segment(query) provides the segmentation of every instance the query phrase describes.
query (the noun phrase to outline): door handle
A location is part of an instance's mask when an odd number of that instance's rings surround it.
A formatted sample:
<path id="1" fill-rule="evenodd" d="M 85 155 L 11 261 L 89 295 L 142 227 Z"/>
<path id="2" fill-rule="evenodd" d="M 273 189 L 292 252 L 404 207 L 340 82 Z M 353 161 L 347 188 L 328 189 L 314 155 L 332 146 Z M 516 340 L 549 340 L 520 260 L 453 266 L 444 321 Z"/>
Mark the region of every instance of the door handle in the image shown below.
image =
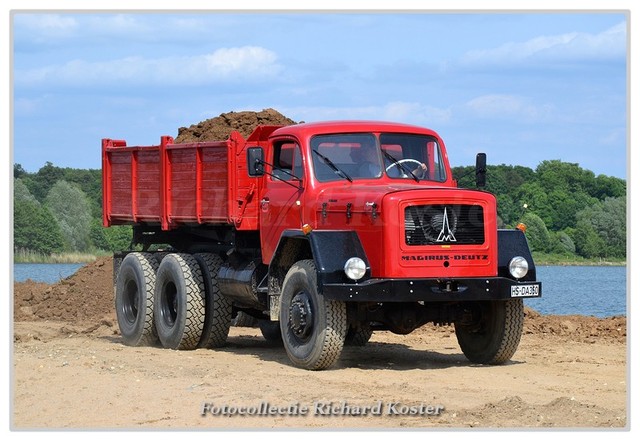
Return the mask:
<path id="1" fill-rule="evenodd" d="M 269 198 L 265 197 L 266 198 L 261 199 L 260 203 L 262 211 L 266 211 L 268 210 L 269 202 Z"/>

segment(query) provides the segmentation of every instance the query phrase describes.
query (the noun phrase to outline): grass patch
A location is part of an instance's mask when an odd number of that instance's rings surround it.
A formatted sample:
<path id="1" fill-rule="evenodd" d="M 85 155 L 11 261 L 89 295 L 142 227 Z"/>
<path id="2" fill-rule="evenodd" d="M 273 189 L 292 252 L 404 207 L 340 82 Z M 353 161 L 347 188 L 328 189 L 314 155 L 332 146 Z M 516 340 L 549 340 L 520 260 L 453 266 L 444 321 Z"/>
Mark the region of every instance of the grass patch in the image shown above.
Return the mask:
<path id="1" fill-rule="evenodd" d="M 94 261 L 99 257 L 112 254 L 101 250 L 94 253 L 81 253 L 75 252 L 54 254 L 48 255 L 28 250 L 19 249 L 14 252 L 14 263 L 89 263 Z"/>
<path id="2" fill-rule="evenodd" d="M 622 258 L 595 258 L 589 259 L 574 255 L 551 254 L 536 252 L 532 252 L 533 258 L 536 265 L 549 266 L 626 266 L 626 259 Z"/>

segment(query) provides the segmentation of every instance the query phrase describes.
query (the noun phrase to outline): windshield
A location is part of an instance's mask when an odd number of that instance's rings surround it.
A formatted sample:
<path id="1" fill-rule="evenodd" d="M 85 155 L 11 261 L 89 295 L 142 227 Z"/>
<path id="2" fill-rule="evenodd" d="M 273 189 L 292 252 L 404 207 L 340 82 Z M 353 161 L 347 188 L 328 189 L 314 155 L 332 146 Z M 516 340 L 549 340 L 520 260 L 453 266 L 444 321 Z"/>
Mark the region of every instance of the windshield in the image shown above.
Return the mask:
<path id="1" fill-rule="evenodd" d="M 446 176 L 442 159 L 442 153 L 436 138 L 425 135 L 386 133 L 377 134 L 369 133 L 358 133 L 356 134 L 343 134 L 319 135 L 312 138 L 311 145 L 315 174 L 318 181 L 325 182 L 340 180 L 373 179 L 381 178 L 385 173 L 389 178 L 409 180 L 445 182 Z"/>

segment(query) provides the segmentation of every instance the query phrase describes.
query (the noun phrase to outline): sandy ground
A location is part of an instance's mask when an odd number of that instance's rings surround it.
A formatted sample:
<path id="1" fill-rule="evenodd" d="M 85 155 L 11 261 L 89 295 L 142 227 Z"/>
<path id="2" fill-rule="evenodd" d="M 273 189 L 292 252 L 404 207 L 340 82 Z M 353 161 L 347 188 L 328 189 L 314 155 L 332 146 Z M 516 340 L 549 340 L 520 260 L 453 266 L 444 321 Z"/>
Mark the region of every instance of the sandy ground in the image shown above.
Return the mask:
<path id="1" fill-rule="evenodd" d="M 471 365 L 461 354 L 452 328 L 426 326 L 406 337 L 377 331 L 366 347 L 346 347 L 338 363 L 330 371 L 310 372 L 291 367 L 283 347 L 265 342 L 257 328 L 233 327 L 226 347 L 215 350 L 174 351 L 155 347 L 129 347 L 122 344 L 113 312 L 109 262 L 99 261 L 69 279 L 52 286 L 30 282 L 14 284 L 14 309 L 10 423 L 14 431 L 37 429 L 192 429 L 272 429 L 295 428 L 311 429 L 492 428 L 611 428 L 624 431 L 629 422 L 626 318 L 601 319 L 576 316 L 542 316 L 528 308 L 521 345 L 510 363 L 500 366 Z M 54 309 L 51 305 L 84 305 L 93 307 L 66 306 Z"/>

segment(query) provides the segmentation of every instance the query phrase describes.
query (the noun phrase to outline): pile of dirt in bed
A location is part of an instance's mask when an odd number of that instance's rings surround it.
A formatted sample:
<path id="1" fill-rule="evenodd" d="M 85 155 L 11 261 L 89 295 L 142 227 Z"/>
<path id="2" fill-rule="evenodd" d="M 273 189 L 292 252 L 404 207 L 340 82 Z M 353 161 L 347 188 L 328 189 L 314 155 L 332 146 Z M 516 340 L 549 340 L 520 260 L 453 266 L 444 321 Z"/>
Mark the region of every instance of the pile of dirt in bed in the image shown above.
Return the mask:
<path id="1" fill-rule="evenodd" d="M 202 121 L 189 127 L 182 127 L 178 129 L 178 136 L 173 140 L 177 143 L 182 143 L 226 140 L 232 131 L 238 131 L 243 137 L 247 138 L 258 125 L 279 125 L 284 126 L 297 124 L 296 122 L 273 109 L 269 108 L 259 112 L 251 111 L 232 112 L 224 113 L 216 117 Z"/>

